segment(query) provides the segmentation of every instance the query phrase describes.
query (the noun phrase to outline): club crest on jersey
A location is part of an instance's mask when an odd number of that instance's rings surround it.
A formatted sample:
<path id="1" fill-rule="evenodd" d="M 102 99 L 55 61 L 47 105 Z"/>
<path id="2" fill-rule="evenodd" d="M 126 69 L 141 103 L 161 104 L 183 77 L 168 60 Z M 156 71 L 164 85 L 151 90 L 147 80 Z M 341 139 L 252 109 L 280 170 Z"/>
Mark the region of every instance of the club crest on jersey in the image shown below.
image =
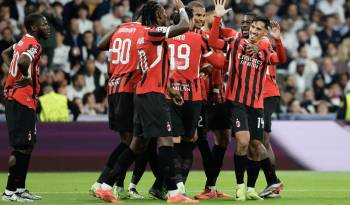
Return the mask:
<path id="1" fill-rule="evenodd" d="M 239 122 L 238 118 L 236 118 L 236 127 L 239 128 L 240 126 L 240 120 Z"/>
<path id="2" fill-rule="evenodd" d="M 35 57 L 36 53 L 37 54 L 39 50 L 40 49 L 35 47 L 31 47 L 25 52 L 29 53 L 32 57 Z"/>
<path id="3" fill-rule="evenodd" d="M 170 132 L 172 131 L 172 129 L 169 121 L 167 121 L 167 131 Z"/>

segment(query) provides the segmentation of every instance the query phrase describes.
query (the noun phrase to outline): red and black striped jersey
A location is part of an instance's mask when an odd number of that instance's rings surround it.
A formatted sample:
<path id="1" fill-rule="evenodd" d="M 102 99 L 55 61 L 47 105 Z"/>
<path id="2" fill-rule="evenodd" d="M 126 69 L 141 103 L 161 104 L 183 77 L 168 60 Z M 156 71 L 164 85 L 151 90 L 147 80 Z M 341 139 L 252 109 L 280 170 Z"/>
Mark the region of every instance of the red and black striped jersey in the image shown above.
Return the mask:
<path id="1" fill-rule="evenodd" d="M 39 76 L 39 64 L 42 48 L 37 39 L 27 33 L 19 42 L 13 45 L 13 51 L 14 51 L 10 67 L 9 72 L 5 85 L 5 92 L 8 100 L 14 100 L 23 105 L 35 110 L 37 103 L 37 97 L 39 93 L 40 89 Z M 31 77 L 33 84 L 20 88 L 14 88 L 16 81 L 21 80 L 22 75 L 19 71 L 18 64 L 18 60 L 21 55 L 27 55 L 31 61 L 30 65 L 28 69 L 28 73 Z"/>
<path id="2" fill-rule="evenodd" d="M 171 38 L 168 40 L 170 64 L 169 86 L 180 92 L 185 100 L 196 101 L 202 100 L 202 95 L 201 93 L 199 76 L 201 61 L 202 57 L 209 61 L 213 60 L 213 51 L 209 47 L 207 40 L 199 34 L 194 32 L 187 32 L 187 33 Z"/>
<path id="3" fill-rule="evenodd" d="M 231 42 L 228 52 L 229 64 L 229 76 L 226 93 L 226 99 L 231 101 L 238 102 L 251 107 L 256 108 L 263 108 L 263 98 L 262 93 L 264 85 L 264 82 L 267 65 L 269 64 L 272 53 L 267 49 L 261 49 L 256 55 L 250 56 L 247 45 L 248 45 L 247 39 L 237 38 Z"/>
<path id="4" fill-rule="evenodd" d="M 168 45 L 167 40 L 170 27 L 160 27 L 148 28 L 144 27 L 142 33 L 142 38 L 139 39 L 137 43 L 138 47 L 138 52 L 140 65 L 142 72 L 142 76 L 140 81 L 137 85 L 136 94 L 140 94 L 152 92 L 155 92 L 164 94 L 167 85 L 169 72 L 169 68 Z"/>
<path id="5" fill-rule="evenodd" d="M 142 33 L 144 26 L 137 22 L 131 22 L 120 25 L 113 35 L 110 42 L 109 49 L 110 54 L 109 75 L 111 76 L 108 82 L 107 91 L 108 95 L 122 92 L 133 93 L 135 92 L 136 86 L 141 77 L 140 72 L 138 69 L 139 58 L 138 57 L 137 43 L 138 39 L 142 37 Z"/>

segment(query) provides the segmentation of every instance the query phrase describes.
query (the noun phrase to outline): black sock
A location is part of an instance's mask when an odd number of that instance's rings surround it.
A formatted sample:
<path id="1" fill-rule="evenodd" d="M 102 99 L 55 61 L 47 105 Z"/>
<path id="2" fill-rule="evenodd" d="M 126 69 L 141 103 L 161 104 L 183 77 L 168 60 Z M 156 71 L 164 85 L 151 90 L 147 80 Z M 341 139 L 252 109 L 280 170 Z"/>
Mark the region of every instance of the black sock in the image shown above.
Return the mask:
<path id="1" fill-rule="evenodd" d="M 234 158 L 234 162 L 235 170 L 236 180 L 237 184 L 243 184 L 244 182 L 244 174 L 246 169 L 247 163 L 247 157 L 246 155 L 242 156 L 236 155 L 235 153 Z"/>
<path id="2" fill-rule="evenodd" d="M 248 159 L 247 170 L 248 179 L 247 182 L 247 187 L 251 187 L 254 188 L 259 174 L 260 166 L 260 161 L 255 161 Z"/>
<path id="3" fill-rule="evenodd" d="M 215 184 L 220 172 L 222 167 L 225 154 L 226 150 L 226 148 L 222 148 L 222 147 L 218 145 L 214 145 L 212 152 L 213 160 L 215 167 L 214 177 L 215 179 Z"/>
<path id="4" fill-rule="evenodd" d="M 277 183 L 278 183 L 278 180 L 276 174 L 275 167 L 272 165 L 270 160 L 268 159 L 270 158 L 266 158 L 266 159 L 260 161 L 262 170 L 263 170 L 267 184 L 270 185 Z"/>
<path id="5" fill-rule="evenodd" d="M 142 154 L 136 157 L 133 173 L 132 177 L 131 182 L 132 183 L 136 185 L 137 185 L 143 175 L 147 164 L 148 158 L 148 149 L 145 154 Z"/>
<path id="6" fill-rule="evenodd" d="M 174 146 L 174 164 L 176 179 L 176 183 L 183 182 L 182 169 L 183 162 L 182 153 L 183 152 L 181 143 L 175 143 Z"/>
<path id="7" fill-rule="evenodd" d="M 148 146 L 148 161 L 153 174 L 156 178 L 161 175 L 161 172 L 159 168 L 159 163 L 157 149 L 157 143 L 156 139 L 151 139 Z"/>
<path id="8" fill-rule="evenodd" d="M 194 143 L 192 142 L 187 142 L 183 141 L 181 142 L 182 152 L 182 160 L 183 158 L 182 165 L 182 177 L 183 181 L 182 181 L 185 185 L 186 180 L 191 168 L 193 160 L 193 151 Z"/>
<path id="9" fill-rule="evenodd" d="M 16 151 L 13 151 L 10 157 L 12 158 L 11 161 L 15 164 L 10 164 L 13 165 L 9 167 L 9 173 L 7 182 L 6 189 L 10 191 L 16 191 L 18 183 L 19 183 L 20 179 L 20 174 L 18 161 L 20 160 L 18 156 L 20 153 Z"/>
<path id="10" fill-rule="evenodd" d="M 120 177 L 124 174 L 134 161 L 136 157 L 136 154 L 129 148 L 127 148 L 121 153 L 115 164 L 108 177 L 105 181 L 108 185 L 113 186 L 113 185 L 118 179 Z"/>
<path id="11" fill-rule="evenodd" d="M 25 189 L 26 185 L 26 179 L 29 167 L 30 160 L 31 156 L 31 154 L 22 154 L 21 159 L 22 162 L 21 163 L 19 166 L 19 171 L 21 176 L 21 180 L 19 182 L 17 186 L 17 188 Z"/>
<path id="12" fill-rule="evenodd" d="M 126 176 L 127 168 L 125 171 L 120 174 L 116 182 L 115 183 L 117 187 L 124 187 L 124 181 Z"/>
<path id="13" fill-rule="evenodd" d="M 156 179 L 152 186 L 152 188 L 159 190 L 161 190 L 163 187 L 164 189 L 164 179 L 163 174 L 160 168 L 159 163 L 159 159 L 157 151 L 157 140 L 155 139 L 151 139 L 148 147 L 149 156 L 148 160 L 152 171 Z"/>
<path id="14" fill-rule="evenodd" d="M 168 191 L 169 190 L 176 190 L 177 188 L 175 179 L 174 160 L 174 152 L 173 147 L 167 146 L 162 146 L 158 148 L 159 152 L 159 163 L 162 170 L 165 181 L 165 183 Z"/>
<path id="15" fill-rule="evenodd" d="M 104 169 L 101 173 L 97 181 L 98 183 L 102 183 L 107 180 L 108 176 L 113 168 L 113 167 L 116 162 L 116 161 L 121 153 L 127 148 L 128 148 L 128 145 L 124 144 L 126 143 L 121 142 L 113 151 L 110 155 L 107 161 L 106 165 Z"/>
<path id="16" fill-rule="evenodd" d="M 207 139 L 205 138 L 206 139 L 201 139 L 197 140 L 197 145 L 202 157 L 202 160 L 203 166 L 207 180 L 205 186 L 215 186 L 214 167 L 214 165 L 212 155 Z"/>

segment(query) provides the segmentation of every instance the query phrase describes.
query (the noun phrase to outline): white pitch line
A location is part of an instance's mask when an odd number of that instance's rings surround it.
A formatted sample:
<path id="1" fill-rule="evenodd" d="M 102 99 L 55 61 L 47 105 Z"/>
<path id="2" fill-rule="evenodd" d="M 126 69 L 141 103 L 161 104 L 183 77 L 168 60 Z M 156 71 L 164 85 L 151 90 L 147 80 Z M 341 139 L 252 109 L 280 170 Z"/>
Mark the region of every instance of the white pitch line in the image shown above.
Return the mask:
<path id="1" fill-rule="evenodd" d="M 286 189 L 288 190 L 283 190 L 283 192 L 350 192 L 350 189 L 323 189 L 319 190 L 315 189 Z M 87 192 L 37 192 L 35 193 L 42 194 L 89 194 L 88 190 Z M 202 191 L 203 190 L 200 190 L 196 191 L 185 191 L 188 193 L 198 193 Z M 146 193 L 149 191 L 147 190 L 142 190 L 142 189 L 138 191 L 142 193 Z M 221 191 L 228 192 L 232 192 L 233 190 L 234 189 L 230 189 L 228 190 L 219 190 Z"/>

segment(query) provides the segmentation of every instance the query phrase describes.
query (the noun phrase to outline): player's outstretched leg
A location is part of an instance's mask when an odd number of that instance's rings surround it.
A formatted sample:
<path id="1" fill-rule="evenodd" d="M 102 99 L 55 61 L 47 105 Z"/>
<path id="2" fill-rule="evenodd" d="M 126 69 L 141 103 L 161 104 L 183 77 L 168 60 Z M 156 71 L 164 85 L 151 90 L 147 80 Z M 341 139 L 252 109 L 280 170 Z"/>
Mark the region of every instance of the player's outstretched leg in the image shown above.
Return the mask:
<path id="1" fill-rule="evenodd" d="M 157 139 L 153 138 L 155 139 L 151 139 L 148 147 L 149 155 L 149 159 L 148 159 L 152 172 L 156 179 L 155 180 L 148 193 L 150 198 L 162 200 L 166 200 L 167 198 L 167 191 L 165 185 L 164 177 L 162 173 L 161 169 L 159 165 L 159 159 L 157 151 Z"/>
<path id="2" fill-rule="evenodd" d="M 135 159 L 135 164 L 132 176 L 131 181 L 128 188 L 128 191 L 132 199 L 144 199 L 144 195 L 143 197 L 137 190 L 137 185 L 139 182 L 144 173 L 145 169 L 147 165 L 149 154 L 149 150 L 147 150 L 144 154 L 137 156 L 136 161 Z"/>
<path id="3" fill-rule="evenodd" d="M 96 182 L 92 185 L 89 191 L 89 192 L 92 196 L 96 196 L 95 191 L 100 188 L 101 184 L 108 178 L 109 174 L 113 168 L 113 167 L 121 153 L 126 149 L 127 149 L 130 143 L 132 137 L 131 133 L 122 133 L 121 136 L 121 140 L 122 140 L 119 144 L 113 151 L 110 155 L 106 163 L 106 165 L 104 169 L 101 173 L 99 177 Z M 123 180 L 121 180 L 121 183 L 123 183 Z"/>
<path id="4" fill-rule="evenodd" d="M 182 194 L 186 194 L 185 189 L 183 177 L 183 168 L 182 170 L 183 162 L 183 155 L 182 142 L 174 142 L 174 164 L 176 179 L 176 183 L 178 191 Z M 181 140 L 180 137 L 177 137 L 177 140 Z"/>
<path id="5" fill-rule="evenodd" d="M 221 130 L 214 130 L 215 138 L 215 145 L 213 146 L 212 153 L 214 161 L 215 168 L 214 177 L 215 181 L 215 185 L 218 177 L 222 168 L 224 158 L 227 147 L 229 145 L 231 137 L 231 130 L 227 129 L 223 129 Z M 232 198 L 232 196 L 224 193 L 217 190 L 216 186 L 212 186 L 213 187 L 208 187 L 211 191 L 215 191 L 217 196 L 215 197 L 220 198 Z"/>
<path id="6" fill-rule="evenodd" d="M 261 167 L 264 173 L 267 184 L 266 188 L 260 193 L 259 194 L 260 197 L 267 198 L 280 198 L 280 193 L 283 189 L 283 184 L 278 178 L 276 174 L 275 166 L 274 161 L 275 163 L 275 159 L 273 151 L 270 143 L 269 136 L 268 132 L 265 132 L 264 143 L 265 148 L 266 146 L 267 154 L 262 154 Z"/>
<path id="7" fill-rule="evenodd" d="M 174 158 L 173 141 L 172 137 L 159 137 L 158 140 L 159 147 L 158 149 L 160 166 L 164 177 L 166 186 L 168 191 L 168 196 L 167 203 L 198 203 L 198 201 L 190 199 L 179 192 L 176 185 L 176 180 L 174 162 Z"/>
<path id="8" fill-rule="evenodd" d="M 118 180 L 119 177 L 123 175 L 135 160 L 135 159 L 138 154 L 142 154 L 145 150 L 145 148 L 147 145 L 148 141 L 140 137 L 133 137 L 130 147 L 124 150 L 122 154 L 117 159 L 116 163 L 110 173 L 108 178 L 105 180 L 101 186 L 101 188 L 96 191 L 96 196 L 102 199 L 107 202 L 113 203 L 116 202 L 116 203 L 121 201 L 117 200 L 117 196 L 113 193 L 112 189 L 114 182 Z"/>

